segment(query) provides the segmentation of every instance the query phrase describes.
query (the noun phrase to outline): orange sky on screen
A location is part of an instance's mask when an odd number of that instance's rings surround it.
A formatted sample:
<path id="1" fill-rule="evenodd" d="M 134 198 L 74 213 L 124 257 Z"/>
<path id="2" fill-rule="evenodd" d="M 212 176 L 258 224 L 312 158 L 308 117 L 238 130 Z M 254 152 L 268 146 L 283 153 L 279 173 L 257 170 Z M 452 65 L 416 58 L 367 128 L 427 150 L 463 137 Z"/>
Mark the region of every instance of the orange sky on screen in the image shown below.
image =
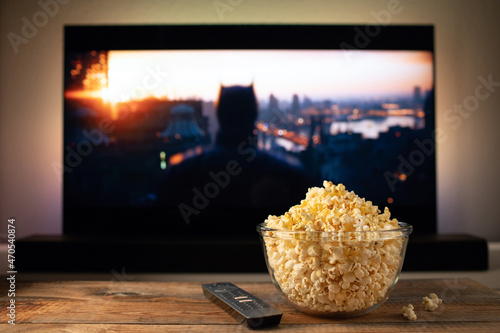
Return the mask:
<path id="1" fill-rule="evenodd" d="M 249 50 L 227 51 L 220 50 L 174 51 L 165 51 L 110 51 L 108 58 L 108 72 L 109 82 L 107 96 L 111 102 L 124 101 L 154 96 L 160 98 L 180 99 L 199 98 L 206 100 L 216 100 L 220 84 L 249 84 L 253 82 L 258 98 L 267 99 L 271 93 L 281 99 L 291 100 L 293 94 L 314 99 L 329 99 L 359 97 L 372 97 L 403 94 L 412 95 L 415 86 L 419 86 L 423 92 L 432 88 L 433 78 L 433 56 L 431 52 L 419 51 L 348 51 L 298 50 L 294 51 L 282 50 Z"/>

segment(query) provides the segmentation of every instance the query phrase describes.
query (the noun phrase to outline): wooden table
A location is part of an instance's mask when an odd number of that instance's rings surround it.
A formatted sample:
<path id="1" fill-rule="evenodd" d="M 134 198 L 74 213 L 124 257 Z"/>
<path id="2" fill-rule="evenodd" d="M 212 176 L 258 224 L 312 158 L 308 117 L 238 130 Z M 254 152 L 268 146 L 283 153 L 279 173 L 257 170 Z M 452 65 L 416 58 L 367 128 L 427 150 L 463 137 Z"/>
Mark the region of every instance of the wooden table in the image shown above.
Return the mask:
<path id="1" fill-rule="evenodd" d="M 206 299 L 198 282 L 145 282 L 123 281 L 17 282 L 15 291 L 16 317 L 15 326 L 7 323 L 6 308 L 11 300 L 5 292 L 9 286 L 4 279 L 0 284 L 2 288 L 0 332 L 227 332 L 250 331 L 246 326 L 241 325 L 215 305 Z M 236 283 L 242 288 L 267 301 L 284 312 L 280 325 L 264 330 L 342 332 L 408 332 L 419 331 L 434 332 L 438 331 L 455 332 L 500 332 L 500 293 L 470 279 L 450 279 L 446 280 L 405 280 L 399 281 L 390 299 L 378 309 L 369 314 L 351 319 L 337 320 L 313 317 L 295 311 L 282 300 L 271 283 Z M 443 303 L 435 312 L 427 312 L 421 307 L 422 298 L 433 292 L 443 299 Z M 400 313 L 402 306 L 412 303 L 415 307 L 418 318 L 415 322 L 407 320 Z"/>

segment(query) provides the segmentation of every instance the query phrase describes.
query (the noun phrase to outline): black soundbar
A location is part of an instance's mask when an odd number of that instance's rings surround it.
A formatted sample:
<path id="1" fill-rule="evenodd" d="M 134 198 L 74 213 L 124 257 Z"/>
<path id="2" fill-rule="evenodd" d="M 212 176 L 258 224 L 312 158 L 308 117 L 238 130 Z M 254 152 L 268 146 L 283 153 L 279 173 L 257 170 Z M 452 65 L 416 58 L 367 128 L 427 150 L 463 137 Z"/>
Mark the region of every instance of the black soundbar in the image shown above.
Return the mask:
<path id="1" fill-rule="evenodd" d="M 181 240 L 137 239 L 118 237 L 64 236 L 46 236 L 40 235 L 19 239 L 16 243 L 16 265 L 19 272 L 102 272 L 120 271 L 124 269 L 128 272 L 145 273 L 167 273 L 180 272 L 191 273 L 202 272 L 222 273 L 267 272 L 263 250 L 258 238 L 234 241 L 230 239 L 206 240 Z M 410 238 L 402 271 L 471 271 L 488 269 L 488 249 L 486 240 L 470 235 L 455 234 L 457 235 L 412 235 Z"/>

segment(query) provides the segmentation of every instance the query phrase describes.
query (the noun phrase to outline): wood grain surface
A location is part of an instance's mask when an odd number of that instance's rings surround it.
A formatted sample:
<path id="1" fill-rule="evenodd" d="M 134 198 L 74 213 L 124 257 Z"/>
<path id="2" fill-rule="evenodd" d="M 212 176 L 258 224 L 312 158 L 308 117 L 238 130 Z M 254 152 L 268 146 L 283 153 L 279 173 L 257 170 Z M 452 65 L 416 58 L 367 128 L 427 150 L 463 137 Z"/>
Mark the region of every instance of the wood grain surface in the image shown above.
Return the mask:
<path id="1" fill-rule="evenodd" d="M 0 332 L 227 332 L 250 331 L 204 297 L 200 284 L 216 281 L 184 282 L 84 281 L 44 282 L 17 282 L 16 287 L 16 326 L 10 325 L 6 313 L 10 299 L 7 295 L 8 284 L 2 280 L 0 284 L 2 291 Z M 271 283 L 237 283 L 237 285 L 281 310 L 284 314 L 280 325 L 264 330 L 346 332 L 405 332 L 424 331 L 463 332 L 467 331 L 482 332 L 500 332 L 500 293 L 470 279 L 430 280 L 400 280 L 388 301 L 373 312 L 363 316 L 343 320 L 313 317 L 296 311 L 283 301 Z M 444 301 L 435 312 L 425 311 L 421 305 L 422 298 L 434 292 Z M 414 304 L 418 321 L 409 321 L 401 315 L 401 308 L 409 303 Z"/>

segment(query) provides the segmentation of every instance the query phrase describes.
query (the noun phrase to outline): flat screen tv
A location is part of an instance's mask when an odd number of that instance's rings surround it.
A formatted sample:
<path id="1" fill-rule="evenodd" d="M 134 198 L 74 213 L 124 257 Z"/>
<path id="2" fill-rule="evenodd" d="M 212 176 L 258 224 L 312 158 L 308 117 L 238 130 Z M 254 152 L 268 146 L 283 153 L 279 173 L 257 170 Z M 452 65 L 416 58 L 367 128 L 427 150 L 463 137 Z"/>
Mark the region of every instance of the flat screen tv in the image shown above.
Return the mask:
<path id="1" fill-rule="evenodd" d="M 270 214 L 279 215 L 304 198 L 308 187 L 321 186 L 324 180 L 340 183 L 383 209 L 388 206 L 394 218 L 412 224 L 416 234 L 436 233 L 436 195 L 434 90 L 435 86 L 434 35 L 432 26 L 270 25 L 251 25 L 65 26 L 64 69 L 63 234 L 120 239 L 140 238 L 146 241 L 178 242 L 181 257 L 183 246 L 204 249 L 211 242 L 238 244 L 258 241 L 256 226 Z M 236 136 L 231 145 L 224 145 L 222 136 Z M 222 253 L 231 258 L 237 256 L 228 245 Z M 233 98 L 221 112 L 224 98 Z M 194 268 L 197 261 L 186 258 Z M 253 107 L 257 114 L 247 116 Z"/>

